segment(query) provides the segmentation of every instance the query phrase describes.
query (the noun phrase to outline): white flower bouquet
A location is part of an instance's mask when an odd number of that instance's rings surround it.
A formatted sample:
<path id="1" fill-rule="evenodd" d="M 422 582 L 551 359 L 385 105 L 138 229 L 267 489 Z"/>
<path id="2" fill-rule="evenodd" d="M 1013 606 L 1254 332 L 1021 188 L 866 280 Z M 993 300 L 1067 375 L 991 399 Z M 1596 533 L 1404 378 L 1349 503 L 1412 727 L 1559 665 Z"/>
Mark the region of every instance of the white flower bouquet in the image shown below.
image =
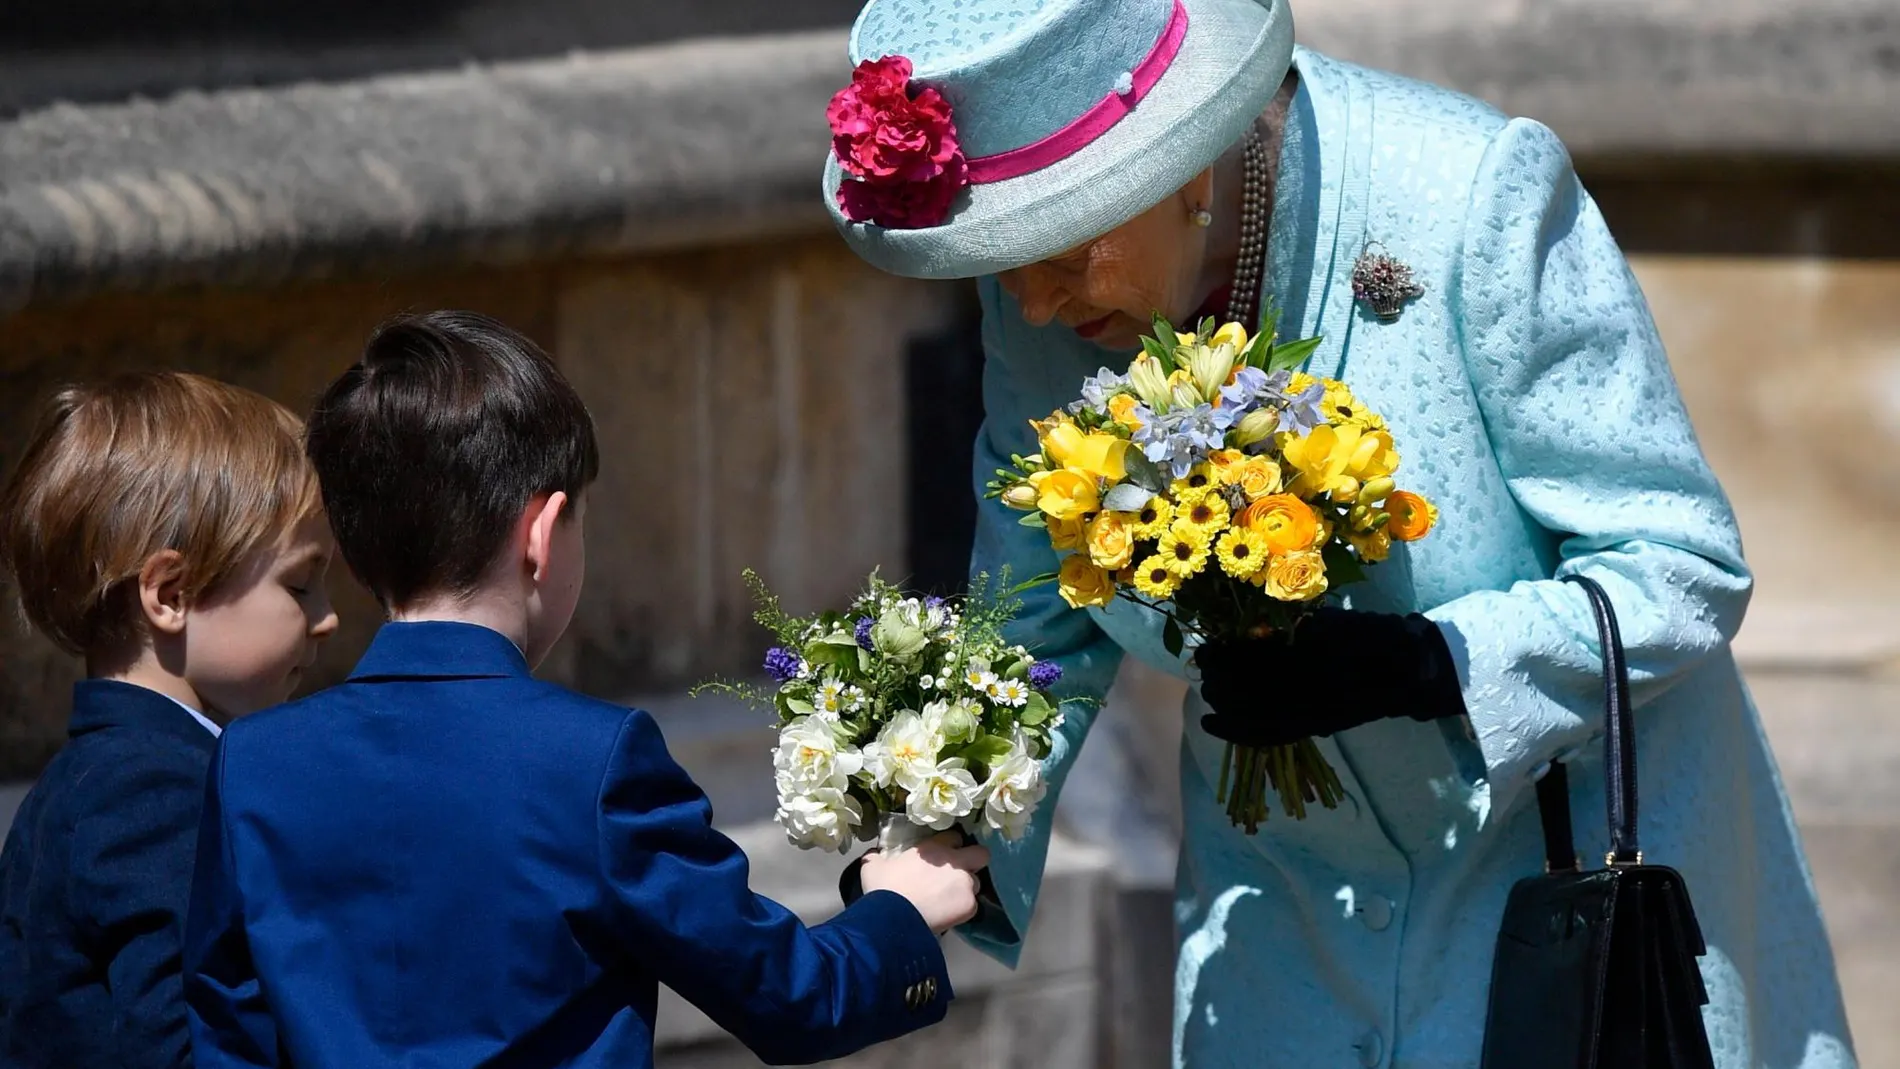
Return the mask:
<path id="1" fill-rule="evenodd" d="M 723 682 L 705 685 L 772 707 L 780 724 L 774 760 L 778 805 L 776 818 L 796 846 L 845 851 L 853 841 L 876 842 L 886 851 L 899 850 L 939 832 L 959 829 L 972 838 L 1019 838 L 1046 790 L 1041 763 L 1050 750 L 1050 732 L 1062 722 L 1062 703 L 1049 692 L 1061 675 L 1060 665 L 1037 661 L 1024 647 L 1006 642 L 1002 631 L 1021 607 L 1007 588 L 980 576 L 961 599 L 913 598 L 874 576 L 847 611 L 790 617 L 754 572 L 745 576 L 759 603 L 756 619 L 777 637 L 763 664 L 775 684 L 771 689 Z"/>

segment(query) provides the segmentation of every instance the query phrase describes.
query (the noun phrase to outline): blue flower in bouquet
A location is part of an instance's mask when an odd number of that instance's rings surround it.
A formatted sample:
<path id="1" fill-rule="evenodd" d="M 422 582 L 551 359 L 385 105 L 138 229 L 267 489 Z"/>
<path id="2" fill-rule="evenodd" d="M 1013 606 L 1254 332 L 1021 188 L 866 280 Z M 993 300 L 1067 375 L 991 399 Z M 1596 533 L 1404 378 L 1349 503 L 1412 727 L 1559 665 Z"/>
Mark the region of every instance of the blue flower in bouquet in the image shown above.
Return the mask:
<path id="1" fill-rule="evenodd" d="M 1172 478 L 1183 478 L 1212 451 L 1223 448 L 1225 432 L 1232 427 L 1240 413 L 1230 408 L 1218 408 L 1204 403 L 1190 408 L 1178 409 L 1155 416 L 1134 433 L 1133 441 L 1150 461 L 1168 469 Z"/>
<path id="2" fill-rule="evenodd" d="M 1303 435 L 1327 423 L 1322 406 L 1325 390 L 1322 384 L 1315 382 L 1304 391 L 1287 399 L 1286 406 L 1281 412 L 1278 430 L 1282 432 L 1290 431 Z"/>
<path id="3" fill-rule="evenodd" d="M 861 648 L 867 651 L 875 650 L 872 638 L 872 630 L 874 623 L 871 617 L 859 617 L 854 630 L 854 636 L 857 643 Z"/>
<path id="4" fill-rule="evenodd" d="M 1103 366 L 1098 373 L 1084 381 L 1081 390 L 1081 406 L 1070 406 L 1075 411 L 1080 411 L 1083 406 L 1099 410 L 1106 408 L 1110 397 L 1117 392 L 1127 387 L 1129 381 L 1127 375 L 1115 372 Z"/>
<path id="5" fill-rule="evenodd" d="M 1261 405 L 1286 403 L 1287 399 L 1285 391 L 1290 382 L 1290 373 L 1284 370 L 1269 373 L 1255 367 L 1245 367 L 1237 372 L 1233 382 L 1222 388 L 1222 409 L 1235 409 L 1237 416 Z"/>
<path id="6" fill-rule="evenodd" d="M 768 649 L 764 663 L 764 669 L 776 682 L 784 683 L 800 677 L 803 672 L 804 662 L 799 655 L 783 647 L 774 647 Z"/>
<path id="7" fill-rule="evenodd" d="M 1059 663 L 1046 661 L 1040 661 L 1031 666 L 1028 673 L 1030 684 L 1038 690 L 1046 691 L 1058 683 L 1062 677 L 1064 671 Z"/>

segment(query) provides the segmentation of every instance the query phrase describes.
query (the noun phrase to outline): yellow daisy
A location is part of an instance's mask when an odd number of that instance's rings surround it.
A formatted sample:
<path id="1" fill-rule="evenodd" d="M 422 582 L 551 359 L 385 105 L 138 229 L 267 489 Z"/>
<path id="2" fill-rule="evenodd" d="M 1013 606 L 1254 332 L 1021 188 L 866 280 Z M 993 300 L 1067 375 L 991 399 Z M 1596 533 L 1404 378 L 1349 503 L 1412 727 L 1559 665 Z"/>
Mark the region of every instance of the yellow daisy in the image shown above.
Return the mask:
<path id="1" fill-rule="evenodd" d="M 1239 579 L 1247 579 L 1255 575 L 1267 562 L 1269 554 L 1264 538 L 1256 532 L 1246 528 L 1231 528 L 1217 542 L 1217 556 L 1222 569 L 1228 574 Z"/>
<path id="2" fill-rule="evenodd" d="M 1209 556 L 1211 539 L 1202 528 L 1178 520 L 1157 540 L 1156 555 L 1162 559 L 1169 570 L 1182 579 L 1193 576 L 1204 568 Z"/>
<path id="3" fill-rule="evenodd" d="M 1133 515 L 1132 532 L 1137 539 L 1150 540 L 1158 538 L 1168 529 L 1175 516 L 1175 510 L 1168 500 L 1159 496 L 1153 496 L 1143 508 Z"/>
<path id="4" fill-rule="evenodd" d="M 1230 512 L 1226 501 L 1219 493 L 1210 493 L 1189 504 L 1184 504 L 1177 514 L 1177 522 L 1191 525 L 1200 529 L 1211 538 L 1227 527 L 1230 520 Z"/>
<path id="5" fill-rule="evenodd" d="M 1196 466 L 1184 477 L 1173 482 L 1170 488 L 1170 495 L 1178 505 L 1185 506 L 1191 502 L 1199 499 L 1218 487 L 1219 480 L 1211 465 L 1204 464 Z"/>
<path id="6" fill-rule="evenodd" d="M 1172 597 L 1179 587 L 1180 579 L 1168 566 L 1168 562 L 1158 554 L 1148 558 L 1137 567 L 1133 583 L 1138 592 L 1151 599 L 1164 600 Z"/>

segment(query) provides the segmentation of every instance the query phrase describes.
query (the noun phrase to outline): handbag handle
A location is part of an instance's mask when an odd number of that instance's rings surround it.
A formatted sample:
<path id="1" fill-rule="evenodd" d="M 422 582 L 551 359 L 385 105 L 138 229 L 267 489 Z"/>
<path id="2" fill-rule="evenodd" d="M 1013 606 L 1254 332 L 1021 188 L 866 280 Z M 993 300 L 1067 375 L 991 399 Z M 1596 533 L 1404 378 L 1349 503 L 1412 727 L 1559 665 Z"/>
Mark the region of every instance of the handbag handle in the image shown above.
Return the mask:
<path id="1" fill-rule="evenodd" d="M 1563 580 L 1577 584 L 1589 598 L 1598 630 L 1605 678 L 1605 762 L 1606 794 L 1611 851 L 1605 861 L 1612 866 L 1643 863 L 1637 835 L 1638 805 L 1633 716 L 1625 651 L 1614 611 L 1602 586 L 1584 575 L 1568 575 Z M 1567 774 L 1561 762 L 1553 762 L 1548 774 L 1537 783 L 1537 796 L 1545 839 L 1548 871 L 1573 870 L 1579 867 L 1572 838 Z"/>

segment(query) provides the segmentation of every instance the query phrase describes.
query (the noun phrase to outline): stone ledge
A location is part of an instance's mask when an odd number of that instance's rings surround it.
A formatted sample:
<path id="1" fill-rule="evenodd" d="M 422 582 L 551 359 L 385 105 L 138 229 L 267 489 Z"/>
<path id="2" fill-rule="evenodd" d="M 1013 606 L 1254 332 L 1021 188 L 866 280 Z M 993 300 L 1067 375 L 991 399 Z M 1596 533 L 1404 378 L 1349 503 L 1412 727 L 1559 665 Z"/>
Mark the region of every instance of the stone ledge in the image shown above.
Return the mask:
<path id="1" fill-rule="evenodd" d="M 264 285 L 373 267 L 379 274 L 445 264 L 502 263 L 562 252 L 628 252 L 818 230 L 827 225 L 817 192 L 826 136 L 823 105 L 846 75 L 842 30 L 728 39 L 329 85 L 182 94 L 166 100 L 95 106 L 55 105 L 0 124 L 0 314 L 33 301 L 110 288 L 155 288 L 197 284 Z"/>

